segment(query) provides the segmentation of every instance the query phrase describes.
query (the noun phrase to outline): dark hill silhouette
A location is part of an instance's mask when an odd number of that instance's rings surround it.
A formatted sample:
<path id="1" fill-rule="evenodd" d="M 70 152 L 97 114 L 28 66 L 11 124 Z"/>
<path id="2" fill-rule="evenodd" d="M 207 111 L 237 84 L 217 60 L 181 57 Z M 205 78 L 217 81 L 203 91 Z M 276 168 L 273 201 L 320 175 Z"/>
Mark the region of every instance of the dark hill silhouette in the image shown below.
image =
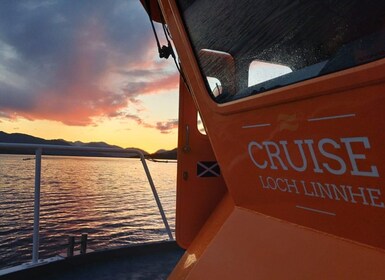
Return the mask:
<path id="1" fill-rule="evenodd" d="M 41 138 L 32 136 L 27 134 L 17 133 L 7 133 L 0 130 L 0 143 L 10 143 L 33 144 L 53 145 L 74 146 L 94 147 L 109 148 L 125 150 L 124 148 L 115 145 L 111 145 L 107 143 L 103 142 L 94 142 L 86 143 L 79 141 L 71 142 L 61 139 L 48 140 Z M 91 153 L 72 151 L 59 151 L 51 150 L 44 152 L 44 154 L 55 155 L 67 155 L 90 156 L 115 157 L 136 157 L 132 154 L 128 154 L 91 152 Z M 153 154 L 149 155 L 149 153 L 141 149 L 135 148 L 143 152 L 144 155 L 156 159 L 176 159 L 176 149 L 171 151 L 161 150 Z M 0 148 L 0 154 L 35 154 L 34 150 L 25 150 L 21 151 L 16 149 L 4 148 Z"/>
<path id="2" fill-rule="evenodd" d="M 158 150 L 158 151 L 154 153 L 149 155 L 150 158 L 159 159 L 177 159 L 177 148 L 174 149 L 169 151 L 165 150 Z"/>
<path id="3" fill-rule="evenodd" d="M 35 137 L 30 135 L 18 133 L 14 133 L 10 134 L 0 131 L 0 142 L 11 143 L 38 144 L 59 145 L 70 146 L 70 145 L 67 141 L 58 139 L 54 140 L 46 140 L 42 138 Z"/>

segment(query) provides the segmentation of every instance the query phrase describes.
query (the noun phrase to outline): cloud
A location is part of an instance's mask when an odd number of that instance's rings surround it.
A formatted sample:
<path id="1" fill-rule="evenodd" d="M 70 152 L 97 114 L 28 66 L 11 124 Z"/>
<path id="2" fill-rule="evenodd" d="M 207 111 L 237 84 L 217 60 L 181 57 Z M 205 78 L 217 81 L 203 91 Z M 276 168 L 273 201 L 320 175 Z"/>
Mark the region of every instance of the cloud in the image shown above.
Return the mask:
<path id="1" fill-rule="evenodd" d="M 124 118 L 133 120 L 134 121 L 139 125 L 149 128 L 153 128 L 154 126 L 146 122 L 141 118 L 137 115 L 130 114 L 126 114 L 125 113 Z"/>
<path id="2" fill-rule="evenodd" d="M 171 133 L 172 130 L 178 127 L 178 120 L 169 120 L 171 121 L 163 122 L 157 122 L 156 125 L 156 129 L 157 129 L 163 134 L 167 134 Z"/>
<path id="3" fill-rule="evenodd" d="M 1 112 L 0 110 L 0 118 L 9 118 L 10 120 L 11 116 L 10 115 L 4 112 Z"/>
<path id="4" fill-rule="evenodd" d="M 154 77 L 148 80 L 144 81 L 134 81 L 127 83 L 123 90 L 125 94 L 131 102 L 136 102 L 136 98 L 140 95 L 153 94 L 175 90 L 178 88 L 179 74 L 175 73 L 158 77 Z M 157 75 L 155 74 L 151 74 L 148 76 Z"/>
<path id="5" fill-rule="evenodd" d="M 155 125 L 149 123 L 145 121 L 137 115 L 131 114 L 126 114 L 122 115 L 123 118 L 132 120 L 136 122 L 137 124 L 147 128 L 153 128 L 158 130 L 163 134 L 167 134 L 171 133 L 174 129 L 178 128 L 178 120 L 176 119 L 162 122 L 158 122 L 157 121 Z"/>
<path id="6" fill-rule="evenodd" d="M 82 1 L 49 0 L 45 1 L 0 1 L 0 118 L 18 118 L 54 120 L 69 125 L 84 126 L 94 124 L 94 119 L 100 117 L 118 117 L 129 106 L 139 106 L 139 95 L 154 94 L 176 89 L 178 84 L 178 76 L 175 70 L 156 60 L 156 50 L 154 38 L 146 14 L 138 1 L 115 0 L 111 1 L 97 0 Z M 149 125 L 142 121 L 141 125 Z"/>
<path id="7" fill-rule="evenodd" d="M 14 114 L 12 114 L 5 112 L 0 111 L 0 119 L 2 118 L 4 119 L 13 120 L 17 118 L 18 117 Z"/>

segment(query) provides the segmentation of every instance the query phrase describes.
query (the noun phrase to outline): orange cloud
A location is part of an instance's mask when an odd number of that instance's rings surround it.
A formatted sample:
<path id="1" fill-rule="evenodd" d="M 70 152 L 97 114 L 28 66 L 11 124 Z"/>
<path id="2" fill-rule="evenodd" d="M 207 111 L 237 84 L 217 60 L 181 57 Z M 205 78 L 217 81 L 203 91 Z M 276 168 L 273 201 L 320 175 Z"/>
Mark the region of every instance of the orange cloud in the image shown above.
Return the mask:
<path id="1" fill-rule="evenodd" d="M 23 19 L 22 14 L 12 15 L 25 33 L 17 38 L 19 42 L 7 42 L 21 57 L 13 57 L 12 64 L 7 66 L 15 77 L 23 77 L 26 81 L 26 88 L 12 88 L 13 83 L 4 83 L 0 78 L 0 118 L 14 119 L 21 117 L 31 120 L 54 120 L 69 125 L 81 126 L 94 125 L 98 117 L 122 117 L 131 105 L 136 109 L 141 105 L 138 98 L 140 95 L 156 94 L 178 89 L 179 75 L 173 66 L 171 59 L 167 64 L 159 62 L 154 38 L 149 26 L 137 25 L 142 19 L 135 13 L 115 9 L 123 2 L 117 1 L 108 4 L 104 1 L 95 1 L 91 8 L 81 2 L 72 3 L 62 2 L 64 10 L 47 12 L 43 9 L 54 9 L 55 6 L 47 6 L 31 11 L 25 11 L 30 21 L 37 22 L 33 25 Z M 49 17 L 43 17 L 38 13 L 60 14 L 60 20 L 48 23 Z M 138 115 L 136 121 L 139 125 L 161 129 L 162 125 L 153 125 L 143 122 Z M 75 13 L 66 13 L 68 9 L 67 5 L 78 7 Z M 38 32 L 28 33 L 28 26 L 36 26 Z M 34 48 L 29 48 L 25 41 L 32 41 Z M 133 3 L 125 1 L 123 7 L 133 6 Z M 7 29 L 10 39 L 13 35 L 13 29 Z M 80 11 L 86 7 L 87 15 Z M 141 12 L 142 8 L 138 1 L 138 6 Z M 147 24 L 148 18 L 143 19 Z M 16 0 L 13 5 L 18 5 Z M 0 54 L 0 64 L 2 59 Z"/>

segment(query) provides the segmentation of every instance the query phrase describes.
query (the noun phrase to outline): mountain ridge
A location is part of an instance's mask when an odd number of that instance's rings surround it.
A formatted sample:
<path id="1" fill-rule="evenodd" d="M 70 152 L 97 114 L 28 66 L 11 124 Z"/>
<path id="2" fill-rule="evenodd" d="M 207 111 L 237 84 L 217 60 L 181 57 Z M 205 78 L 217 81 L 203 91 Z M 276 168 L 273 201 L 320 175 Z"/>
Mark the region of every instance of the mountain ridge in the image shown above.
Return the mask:
<path id="1" fill-rule="evenodd" d="M 53 145 L 71 146 L 82 147 L 96 147 L 107 148 L 120 149 L 123 151 L 130 148 L 123 148 L 119 146 L 115 145 L 111 145 L 105 142 L 100 141 L 98 142 L 91 142 L 85 143 L 81 141 L 75 141 L 73 142 L 62 139 L 55 139 L 49 140 L 22 133 L 7 133 L 3 131 L 0 131 L 0 143 L 13 143 L 30 144 Z M 45 152 L 45 154 L 54 155 L 69 155 L 90 156 L 113 157 L 136 157 L 132 154 L 122 153 L 95 152 L 69 151 L 58 151 L 53 150 Z M 151 154 L 146 151 L 139 148 L 133 148 L 141 151 L 147 157 L 154 159 L 176 159 L 176 149 L 168 151 L 168 150 L 161 149 L 156 152 Z M 0 148 L 0 154 L 34 154 L 34 150 L 23 150 L 23 153 L 19 150 L 7 148 Z"/>

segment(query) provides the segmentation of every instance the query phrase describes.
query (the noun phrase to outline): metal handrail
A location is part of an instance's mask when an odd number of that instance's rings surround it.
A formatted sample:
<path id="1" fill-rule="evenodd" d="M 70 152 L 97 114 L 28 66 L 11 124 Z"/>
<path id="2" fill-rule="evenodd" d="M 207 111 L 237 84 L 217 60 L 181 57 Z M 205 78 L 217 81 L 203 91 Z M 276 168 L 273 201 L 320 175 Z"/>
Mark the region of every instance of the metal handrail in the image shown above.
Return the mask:
<path id="1" fill-rule="evenodd" d="M 136 154 L 140 158 L 153 194 L 168 235 L 170 240 L 174 240 L 173 236 L 155 186 L 152 179 L 146 160 L 142 151 L 138 149 L 121 149 L 113 148 L 91 147 L 70 146 L 56 145 L 34 144 L 6 143 L 0 143 L 0 148 L 23 149 L 21 150 L 30 149 L 35 150 L 35 181 L 34 204 L 34 221 L 33 238 L 32 261 L 33 265 L 37 263 L 39 259 L 39 237 L 40 203 L 40 193 L 41 171 L 41 161 L 43 152 L 47 150 L 64 151 L 94 152 L 116 153 L 125 154 Z"/>

